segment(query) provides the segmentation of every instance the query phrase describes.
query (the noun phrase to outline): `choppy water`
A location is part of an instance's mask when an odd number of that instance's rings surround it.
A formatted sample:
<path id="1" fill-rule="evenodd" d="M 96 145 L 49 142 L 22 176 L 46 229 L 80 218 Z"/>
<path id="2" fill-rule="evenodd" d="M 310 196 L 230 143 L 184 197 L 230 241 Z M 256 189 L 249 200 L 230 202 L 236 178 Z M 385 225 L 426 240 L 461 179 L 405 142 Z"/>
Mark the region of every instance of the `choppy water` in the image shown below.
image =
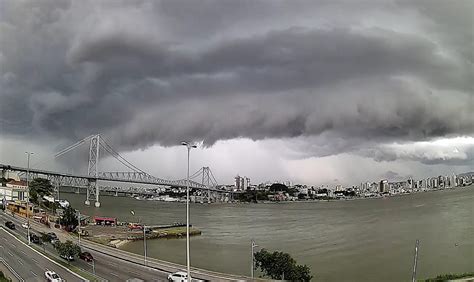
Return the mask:
<path id="1" fill-rule="evenodd" d="M 409 281 L 411 277 L 415 239 L 420 239 L 418 277 L 431 277 L 442 273 L 474 271 L 474 187 L 461 189 L 432 192 L 382 199 L 308 203 L 264 204 L 235 204 L 191 205 L 191 223 L 203 231 L 202 236 L 191 238 L 191 262 L 193 266 L 224 272 L 249 275 L 250 269 L 250 241 L 253 237 L 259 246 L 272 250 L 279 250 L 290 253 L 299 263 L 309 265 L 318 281 Z M 185 222 L 185 204 L 135 200 L 131 198 L 111 197 L 101 197 L 102 208 L 83 206 L 84 195 L 63 194 L 75 208 L 80 208 L 84 214 L 114 216 L 122 220 L 132 220 L 131 210 L 147 224 L 164 224 L 178 221 Z M 185 239 L 148 240 L 148 256 L 185 264 Z M 143 242 L 134 242 L 126 246 L 126 250 L 143 254 Z"/>

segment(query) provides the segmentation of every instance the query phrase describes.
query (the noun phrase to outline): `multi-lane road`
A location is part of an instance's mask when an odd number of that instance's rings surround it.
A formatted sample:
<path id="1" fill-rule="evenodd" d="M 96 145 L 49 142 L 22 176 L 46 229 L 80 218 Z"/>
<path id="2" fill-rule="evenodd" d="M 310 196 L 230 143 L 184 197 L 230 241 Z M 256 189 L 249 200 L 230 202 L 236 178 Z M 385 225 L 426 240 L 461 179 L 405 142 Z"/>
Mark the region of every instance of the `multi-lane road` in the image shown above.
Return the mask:
<path id="1" fill-rule="evenodd" d="M 94 258 L 94 265 L 78 259 L 69 263 L 74 266 L 90 272 L 94 272 L 97 280 L 112 281 L 125 281 L 129 279 L 137 278 L 146 281 L 167 281 L 168 274 L 173 272 L 185 270 L 185 267 L 180 265 L 149 258 L 147 266 L 143 265 L 143 257 L 117 249 L 115 249 L 85 240 L 82 240 L 81 246 L 82 250 L 90 252 Z M 8 213 L 0 211 L 0 224 L 4 230 L 0 234 L 1 246 L 0 251 L 5 250 L 7 255 L 2 255 L 10 266 L 12 266 L 27 281 L 35 281 L 44 276 L 44 272 L 48 269 L 56 272 L 62 277 L 70 281 L 77 281 L 81 279 L 68 270 L 50 260 L 34 250 L 25 243 L 27 239 L 27 230 L 21 226 L 27 219 L 15 217 Z M 241 276 L 217 273 L 200 269 L 192 268 L 192 277 L 210 281 L 245 281 L 252 280 Z M 40 235 L 39 233 L 55 232 L 61 241 L 69 240 L 73 240 L 77 241 L 77 238 L 71 236 L 64 232 L 52 228 L 48 228 L 41 224 L 31 221 L 31 232 Z M 46 242 L 42 245 L 40 249 L 44 249 L 49 255 L 61 260 L 54 249 L 52 245 Z M 5 227 L 5 221 L 10 221 L 14 222 L 16 226 L 16 230 L 10 230 Z M 6 243 L 11 241 L 22 248 L 20 249 L 12 250 L 13 245 Z M 24 241 L 19 240 L 12 235 L 13 234 L 22 239 Z M 29 266 L 36 265 L 34 268 Z M 37 264 L 37 261 L 42 263 Z"/>
<path id="2" fill-rule="evenodd" d="M 64 279 L 68 281 L 84 281 L 80 277 L 70 272 L 66 269 L 32 249 L 9 233 L 2 228 L 0 231 L 0 254 L 4 259 L 20 276 L 20 277 L 26 281 L 44 281 L 44 275 L 45 271 L 50 270 L 54 271 Z"/>
<path id="3" fill-rule="evenodd" d="M 32 249 L 23 242 L 14 237 L 10 232 L 26 240 L 27 236 L 27 230 L 20 225 L 26 220 L 19 218 L 0 212 L 0 219 L 1 225 L 7 230 L 1 229 L 0 236 L 0 254 L 11 267 L 26 281 L 34 281 L 43 279 L 45 270 L 53 270 L 68 281 L 82 281 L 79 277 L 75 276 L 63 267 L 56 264 Z M 139 265 L 83 247 L 83 251 L 89 251 L 94 258 L 94 265 L 78 259 L 70 263 L 75 266 L 91 272 L 95 269 L 95 273 L 99 280 L 120 281 L 126 281 L 127 279 L 138 278 L 147 281 L 166 281 L 168 273 L 160 270 Z M 50 255 L 58 256 L 51 244 L 45 242 L 45 249 Z M 15 223 L 17 229 L 13 230 L 6 229 L 5 224 L 6 221 L 11 221 Z M 33 230 L 36 224 L 32 223 L 32 228 L 31 233 L 39 233 Z"/>

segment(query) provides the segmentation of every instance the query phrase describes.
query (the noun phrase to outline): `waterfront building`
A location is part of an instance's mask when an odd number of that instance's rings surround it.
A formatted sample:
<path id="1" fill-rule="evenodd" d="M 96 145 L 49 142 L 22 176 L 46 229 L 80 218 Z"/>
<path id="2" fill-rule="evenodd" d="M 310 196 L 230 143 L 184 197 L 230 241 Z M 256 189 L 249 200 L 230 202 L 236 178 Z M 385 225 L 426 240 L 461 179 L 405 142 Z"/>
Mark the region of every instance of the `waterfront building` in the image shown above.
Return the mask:
<path id="1" fill-rule="evenodd" d="M 235 187 L 237 191 L 239 191 L 241 186 L 241 183 L 240 178 L 241 178 L 238 174 L 235 178 Z"/>
<path id="2" fill-rule="evenodd" d="M 14 180 L 9 180 L 11 181 L 7 182 L 5 186 L 0 186 L 0 199 L 4 199 L 7 201 L 25 201 L 28 197 L 28 191 L 26 183 L 26 181 L 18 180 L 20 181 Z"/>
<path id="3" fill-rule="evenodd" d="M 244 176 L 244 177 L 239 176 L 241 175 L 237 175 L 235 178 L 235 187 L 237 191 L 246 190 L 249 188 L 250 184 L 250 178 Z"/>
<path id="4" fill-rule="evenodd" d="M 389 185 L 387 180 L 381 180 L 380 183 L 379 188 L 379 192 L 382 193 L 388 193 L 389 191 Z"/>

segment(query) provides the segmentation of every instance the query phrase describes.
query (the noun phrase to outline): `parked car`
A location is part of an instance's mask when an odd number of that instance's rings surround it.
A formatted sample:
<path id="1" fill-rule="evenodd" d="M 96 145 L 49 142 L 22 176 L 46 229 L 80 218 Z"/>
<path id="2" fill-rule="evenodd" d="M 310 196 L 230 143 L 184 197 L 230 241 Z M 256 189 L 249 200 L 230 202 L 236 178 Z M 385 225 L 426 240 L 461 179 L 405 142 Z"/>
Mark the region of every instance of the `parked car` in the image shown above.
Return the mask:
<path id="1" fill-rule="evenodd" d="M 82 252 L 79 257 L 87 262 L 89 262 L 93 261 L 93 259 L 92 255 L 88 252 Z"/>
<path id="2" fill-rule="evenodd" d="M 65 255 L 63 254 L 59 256 L 64 259 L 69 261 L 73 261 L 74 259 L 75 258 L 71 255 L 67 256 L 69 255 Z"/>
<path id="3" fill-rule="evenodd" d="M 30 234 L 30 240 L 32 243 L 39 244 L 41 243 L 40 238 L 35 234 Z"/>
<path id="4" fill-rule="evenodd" d="M 47 281 L 55 282 L 59 282 L 64 281 L 53 271 L 49 271 L 49 270 L 45 272 L 45 276 Z"/>
<path id="5" fill-rule="evenodd" d="M 30 226 L 28 222 L 26 222 L 21 225 L 21 226 L 26 229 L 30 228 Z"/>
<path id="6" fill-rule="evenodd" d="M 58 242 L 59 242 L 59 240 L 56 234 L 52 232 L 48 232 L 50 233 L 47 233 L 48 239 L 52 244 L 54 244 Z"/>
<path id="7" fill-rule="evenodd" d="M 5 221 L 5 226 L 8 227 L 8 228 L 13 230 L 16 229 L 15 224 L 13 222 L 9 221 L 7 221 L 6 223 Z"/>

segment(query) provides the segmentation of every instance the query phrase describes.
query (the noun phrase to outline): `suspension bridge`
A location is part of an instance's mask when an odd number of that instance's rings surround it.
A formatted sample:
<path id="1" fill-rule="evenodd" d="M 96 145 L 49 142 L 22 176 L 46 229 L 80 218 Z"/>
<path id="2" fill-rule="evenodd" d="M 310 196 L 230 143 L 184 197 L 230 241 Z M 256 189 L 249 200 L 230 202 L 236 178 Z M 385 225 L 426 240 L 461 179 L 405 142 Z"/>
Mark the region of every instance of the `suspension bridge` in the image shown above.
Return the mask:
<path id="1" fill-rule="evenodd" d="M 36 168 L 28 168 L 4 164 L 0 164 L 1 176 L 4 177 L 9 172 L 16 172 L 23 178 L 29 177 L 29 179 L 42 178 L 50 180 L 58 194 L 61 186 L 77 187 L 86 189 L 86 197 L 85 204 L 90 205 L 90 200 L 95 199 L 95 206 L 100 208 L 100 190 L 105 188 L 98 183 L 103 181 L 110 182 L 156 185 L 168 187 L 182 188 L 187 187 L 188 179 L 170 180 L 156 177 L 139 168 L 127 160 L 112 147 L 109 142 L 99 134 L 89 136 L 62 150 L 55 154 L 52 158 L 56 159 L 64 155 L 85 144 L 89 146 L 89 153 L 87 170 L 87 174 L 81 174 L 67 173 L 47 170 Z M 190 189 L 200 191 L 206 200 L 210 202 L 211 198 L 218 199 L 217 193 L 230 193 L 230 192 L 219 188 L 216 179 L 209 167 L 203 167 L 189 177 L 189 185 Z M 104 151 L 128 169 L 123 171 L 99 171 L 99 158 Z M 122 187 L 114 187 L 116 192 L 127 192 L 131 188 Z M 134 191 L 143 190 L 146 192 L 146 188 L 135 188 Z"/>

